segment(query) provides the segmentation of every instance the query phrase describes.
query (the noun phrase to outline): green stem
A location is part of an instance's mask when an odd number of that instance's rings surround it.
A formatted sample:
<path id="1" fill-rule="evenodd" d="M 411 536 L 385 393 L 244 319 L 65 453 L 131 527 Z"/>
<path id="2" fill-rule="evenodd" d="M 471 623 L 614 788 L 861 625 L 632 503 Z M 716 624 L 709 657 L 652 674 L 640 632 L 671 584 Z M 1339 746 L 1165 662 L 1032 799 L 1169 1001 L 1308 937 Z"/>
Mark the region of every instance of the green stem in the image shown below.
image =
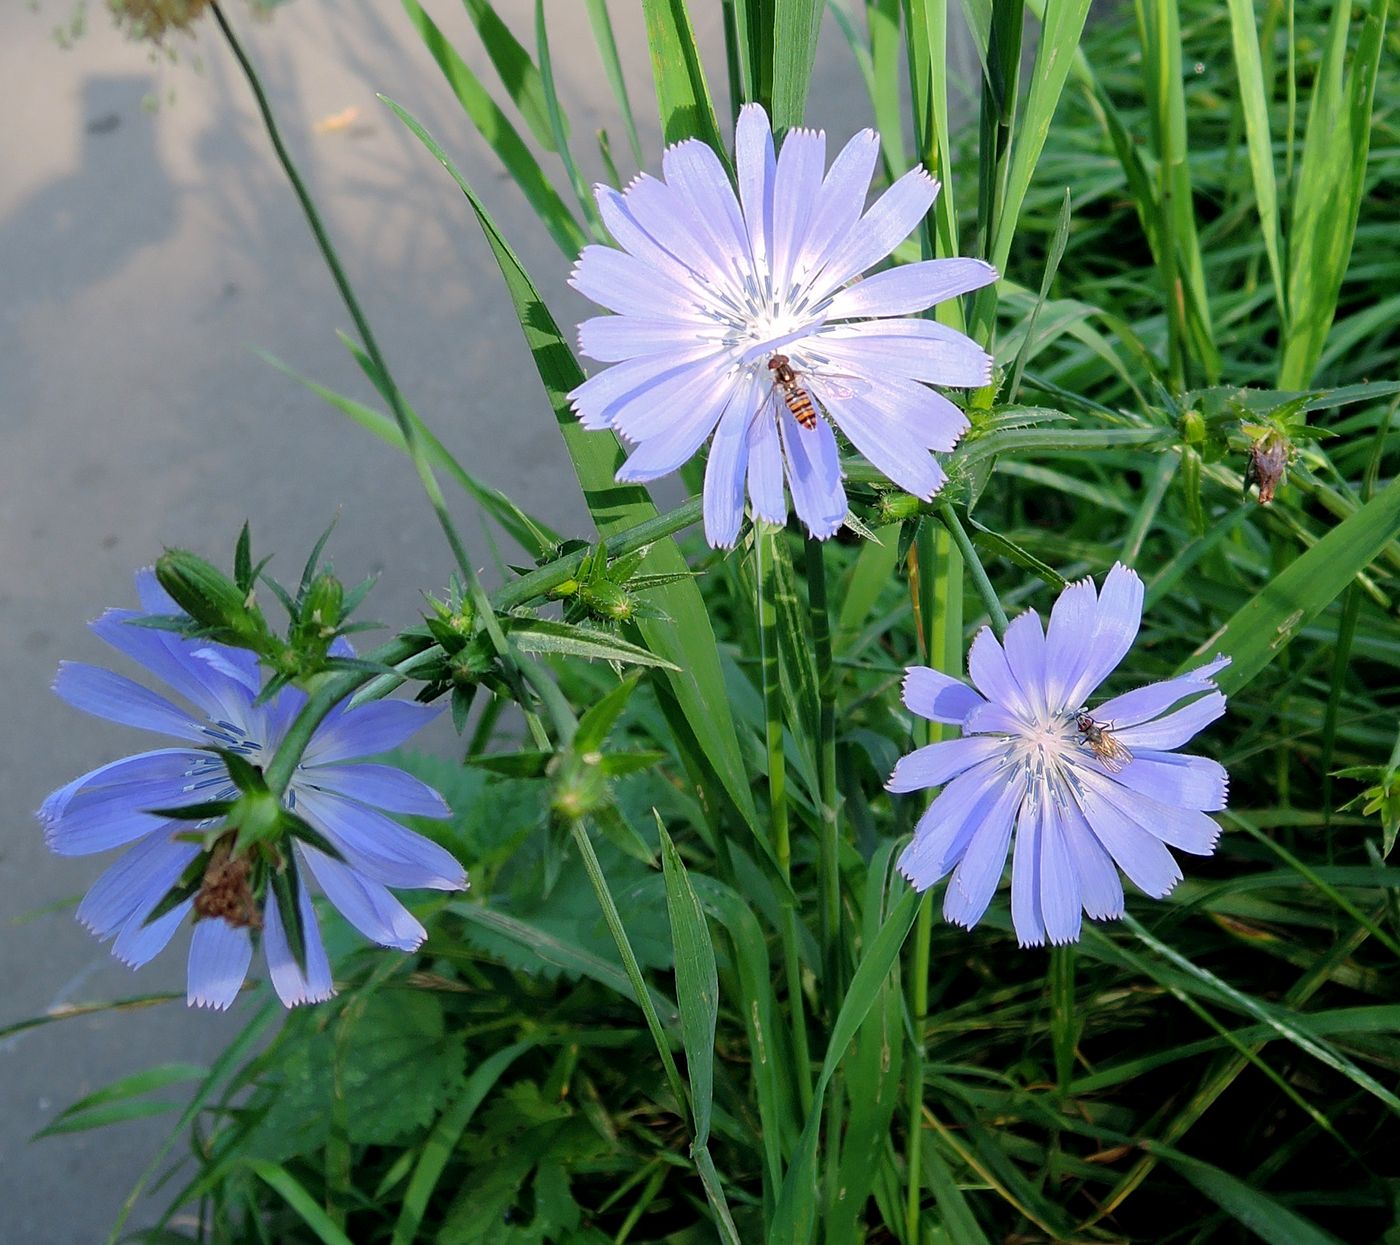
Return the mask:
<path id="1" fill-rule="evenodd" d="M 765 736 L 769 791 L 770 819 L 775 857 L 785 881 L 791 881 L 791 838 L 786 786 L 786 773 L 776 600 L 775 541 L 782 538 L 782 531 L 759 523 L 754 532 L 755 575 L 760 649 L 760 666 L 765 716 Z M 803 1112 L 810 1112 L 812 1103 L 811 1060 L 807 1036 L 795 907 L 791 899 L 784 902 L 780 935 L 785 965 L 797 1084 Z"/>
<path id="2" fill-rule="evenodd" d="M 845 995 L 845 966 L 842 955 L 841 926 L 841 893 L 839 869 L 839 795 L 837 781 L 835 704 L 836 688 L 823 542 L 808 537 L 805 549 L 810 621 L 818 686 L 817 752 L 820 835 L 822 941 L 825 953 L 826 986 L 833 1017 Z"/>
<path id="3" fill-rule="evenodd" d="M 664 1029 L 658 1016 L 647 985 L 583 821 L 574 820 L 571 827 L 572 835 L 614 941 L 662 1062 L 668 1083 L 676 1101 L 677 1112 L 690 1128 L 691 1120 L 687 1096 Z"/>
<path id="4" fill-rule="evenodd" d="M 937 529 L 929 519 L 921 519 L 913 550 L 914 591 L 920 646 L 926 663 L 947 673 L 959 674 L 962 664 L 963 598 L 963 558 L 949 531 Z M 908 1071 L 909 1101 L 906 1206 L 906 1239 L 913 1245 L 919 1241 L 922 1204 L 923 1075 L 927 1056 L 926 1044 L 933 923 L 932 896 L 923 894 L 916 917 L 915 936 L 910 965 L 910 1004 L 915 1034 Z M 921 721 L 919 744 L 955 736 L 956 728 Z"/>
<path id="5" fill-rule="evenodd" d="M 283 140 L 259 76 L 216 0 L 211 6 L 216 21 L 248 83 L 274 152 L 291 186 L 333 280 L 371 362 L 383 384 L 384 392 L 399 431 L 470 595 L 507 676 L 523 705 L 527 701 L 517 662 L 482 587 L 471 560 L 454 525 L 420 437 L 417 423 L 407 408 L 309 192 Z"/>
<path id="6" fill-rule="evenodd" d="M 1008 619 L 971 541 L 950 504 L 944 503 L 937 508 L 938 518 L 948 530 L 971 575 L 975 587 L 987 611 L 991 627 L 998 640 L 1002 638 L 1008 625 Z"/>

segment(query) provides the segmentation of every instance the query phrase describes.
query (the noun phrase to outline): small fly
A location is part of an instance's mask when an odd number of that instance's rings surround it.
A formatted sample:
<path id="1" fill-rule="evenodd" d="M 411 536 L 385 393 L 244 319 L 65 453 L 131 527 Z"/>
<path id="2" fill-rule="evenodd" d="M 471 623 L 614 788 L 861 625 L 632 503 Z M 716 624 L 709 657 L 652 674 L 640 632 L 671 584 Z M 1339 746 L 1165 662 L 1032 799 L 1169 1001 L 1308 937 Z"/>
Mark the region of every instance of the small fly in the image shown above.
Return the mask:
<path id="1" fill-rule="evenodd" d="M 1132 752 L 1114 737 L 1112 725 L 1096 721 L 1084 708 L 1075 715 L 1075 725 L 1082 742 L 1110 773 L 1120 773 L 1133 759 Z"/>

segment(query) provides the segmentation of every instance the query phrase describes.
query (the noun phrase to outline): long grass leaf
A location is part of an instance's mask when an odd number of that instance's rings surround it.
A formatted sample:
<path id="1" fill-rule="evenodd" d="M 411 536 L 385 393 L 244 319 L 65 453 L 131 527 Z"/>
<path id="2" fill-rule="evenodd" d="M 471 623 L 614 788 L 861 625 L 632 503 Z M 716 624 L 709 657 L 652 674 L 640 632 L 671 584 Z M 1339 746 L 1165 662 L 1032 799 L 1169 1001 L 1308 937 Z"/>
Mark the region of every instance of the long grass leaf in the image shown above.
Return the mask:
<path id="1" fill-rule="evenodd" d="M 1400 525 L 1400 480 L 1396 480 L 1328 533 L 1261 588 L 1219 631 L 1197 649 L 1198 654 L 1227 653 L 1233 660 L 1217 679 L 1222 690 L 1232 695 L 1264 670 L 1312 619 L 1332 602 L 1393 538 Z"/>
<path id="2" fill-rule="evenodd" d="M 441 70 L 470 120 L 513 178 L 538 217 L 565 255 L 574 259 L 587 241 L 585 234 L 544 174 L 534 156 L 475 74 L 417 0 L 400 0 L 423 42 Z"/>
<path id="3" fill-rule="evenodd" d="M 656 95 L 665 143 L 672 144 L 690 138 L 700 138 L 724 158 L 715 113 L 685 0 L 643 0 Z"/>
<path id="4" fill-rule="evenodd" d="M 813 1097 L 814 1106 L 806 1122 L 771 1221 L 767 1238 L 769 1245 L 803 1245 L 810 1240 L 815 1223 L 815 1208 L 820 1202 L 816 1188 L 817 1145 L 826 1090 L 846 1054 L 847 1048 L 884 988 L 886 978 L 913 925 L 920 897 L 911 890 L 905 892 L 894 906 L 858 966 L 836 1018 Z"/>

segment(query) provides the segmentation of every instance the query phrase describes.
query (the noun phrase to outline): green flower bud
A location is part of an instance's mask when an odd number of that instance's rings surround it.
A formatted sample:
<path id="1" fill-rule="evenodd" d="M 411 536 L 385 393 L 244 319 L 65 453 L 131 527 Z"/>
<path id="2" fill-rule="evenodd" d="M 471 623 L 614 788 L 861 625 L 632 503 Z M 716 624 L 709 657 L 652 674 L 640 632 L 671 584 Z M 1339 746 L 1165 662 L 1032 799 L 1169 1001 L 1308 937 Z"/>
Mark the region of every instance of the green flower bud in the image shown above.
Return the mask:
<path id="1" fill-rule="evenodd" d="M 237 646 L 259 650 L 267 636 L 266 624 L 250 593 L 244 593 L 234 581 L 198 555 L 186 550 L 169 550 L 157 560 L 155 571 L 159 583 L 181 608 L 210 638 Z"/>
<path id="2" fill-rule="evenodd" d="M 315 578 L 308 589 L 302 607 L 303 625 L 308 631 L 308 638 L 328 639 L 333 637 L 340 622 L 344 600 L 344 589 L 340 581 L 330 574 L 322 573 Z"/>
<path id="3" fill-rule="evenodd" d="M 583 586 L 582 598 L 589 609 L 595 614 L 613 621 L 626 621 L 634 615 L 636 607 L 632 597 L 623 587 L 606 580 L 601 581 Z"/>

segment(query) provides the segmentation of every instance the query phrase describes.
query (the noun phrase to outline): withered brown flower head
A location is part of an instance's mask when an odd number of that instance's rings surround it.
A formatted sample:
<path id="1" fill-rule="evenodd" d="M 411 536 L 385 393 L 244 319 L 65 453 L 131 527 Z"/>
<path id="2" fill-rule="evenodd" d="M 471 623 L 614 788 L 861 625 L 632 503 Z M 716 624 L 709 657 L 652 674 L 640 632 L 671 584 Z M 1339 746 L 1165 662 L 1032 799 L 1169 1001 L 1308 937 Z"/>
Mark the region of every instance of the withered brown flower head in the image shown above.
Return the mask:
<path id="1" fill-rule="evenodd" d="M 1258 485 L 1258 501 L 1260 505 L 1269 504 L 1274 498 L 1277 488 L 1284 480 L 1288 464 L 1292 456 L 1292 448 L 1286 437 L 1272 429 L 1251 443 L 1248 451 L 1249 459 L 1245 474 L 1246 489 L 1251 483 Z"/>
<path id="2" fill-rule="evenodd" d="M 187 32 L 191 26 L 209 6 L 209 0 L 107 0 L 118 23 L 131 38 L 159 43 L 173 29 Z"/>

